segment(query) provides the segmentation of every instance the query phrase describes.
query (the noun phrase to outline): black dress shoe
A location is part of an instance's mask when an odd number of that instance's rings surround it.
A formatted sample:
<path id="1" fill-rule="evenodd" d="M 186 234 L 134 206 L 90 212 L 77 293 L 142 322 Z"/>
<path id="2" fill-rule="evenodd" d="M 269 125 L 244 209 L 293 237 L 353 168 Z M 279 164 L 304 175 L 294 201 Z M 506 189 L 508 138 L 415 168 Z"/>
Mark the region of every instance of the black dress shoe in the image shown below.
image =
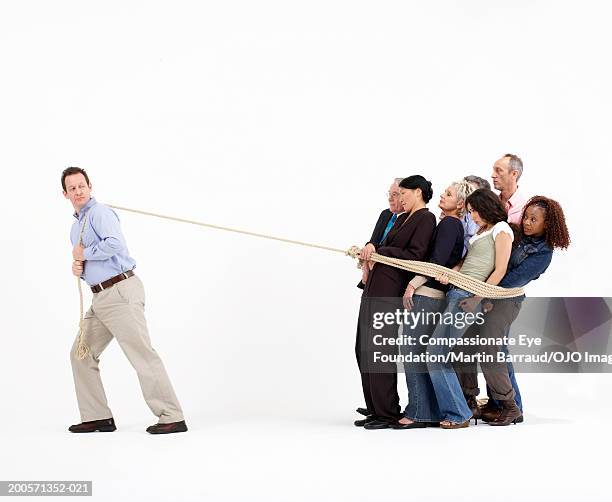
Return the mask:
<path id="1" fill-rule="evenodd" d="M 374 417 L 370 416 L 369 416 L 364 419 L 358 420 L 357 419 L 354 423 L 355 426 L 359 427 L 363 427 L 367 424 L 372 422 L 376 420 Z"/>
<path id="2" fill-rule="evenodd" d="M 114 420 L 112 417 L 107 419 L 83 422 L 79 424 L 71 425 L 68 430 L 74 433 L 87 433 L 99 431 L 100 432 L 112 432 L 116 430 Z"/>
<path id="3" fill-rule="evenodd" d="M 182 432 L 186 432 L 188 429 L 184 420 L 176 422 L 168 423 L 159 423 L 151 426 L 146 429 L 147 432 L 151 434 L 166 434 Z"/>
<path id="4" fill-rule="evenodd" d="M 366 408 L 365 408 L 360 407 L 356 409 L 356 412 L 364 416 L 369 416 L 373 414 Z"/>
<path id="5" fill-rule="evenodd" d="M 391 428 L 391 422 L 380 420 L 374 420 L 364 425 L 364 429 L 371 430 L 375 430 L 386 429 Z"/>
<path id="6" fill-rule="evenodd" d="M 391 424 L 391 428 L 399 430 L 410 429 L 428 428 L 428 424 L 425 422 L 418 422 L 414 421 L 416 422 L 412 422 L 409 424 L 403 424 L 399 422 L 398 422 Z"/>

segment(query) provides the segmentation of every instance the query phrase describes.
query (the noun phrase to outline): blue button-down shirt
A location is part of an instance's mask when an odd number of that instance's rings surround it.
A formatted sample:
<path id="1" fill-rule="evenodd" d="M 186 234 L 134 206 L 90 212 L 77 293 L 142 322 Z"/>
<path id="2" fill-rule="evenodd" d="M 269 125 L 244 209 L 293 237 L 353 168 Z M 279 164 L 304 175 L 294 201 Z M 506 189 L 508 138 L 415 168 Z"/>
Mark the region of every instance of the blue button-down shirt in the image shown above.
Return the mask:
<path id="1" fill-rule="evenodd" d="M 467 254 L 469 243 L 470 238 L 477 233 L 480 227 L 475 223 L 470 214 L 466 210 L 466 212 L 461 220 L 464 228 L 464 244 L 462 258 Z"/>
<path id="2" fill-rule="evenodd" d="M 123 272 L 133 269 L 136 264 L 129 254 L 126 242 L 121 231 L 119 217 L 111 208 L 97 202 L 92 196 L 87 204 L 81 209 L 80 213 L 74 213 L 75 221 L 72 226 L 70 236 L 73 247 L 78 244 L 81 227 L 85 218 L 87 219 L 83 240 L 85 263 L 82 278 L 91 286 L 102 282 Z"/>

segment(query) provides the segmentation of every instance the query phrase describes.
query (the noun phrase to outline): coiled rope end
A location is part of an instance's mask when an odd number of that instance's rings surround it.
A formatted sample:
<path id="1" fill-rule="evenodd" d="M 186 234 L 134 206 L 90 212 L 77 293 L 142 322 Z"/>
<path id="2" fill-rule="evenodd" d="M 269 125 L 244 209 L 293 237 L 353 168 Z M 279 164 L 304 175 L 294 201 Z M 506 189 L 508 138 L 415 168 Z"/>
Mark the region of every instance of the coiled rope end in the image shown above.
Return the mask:
<path id="1" fill-rule="evenodd" d="M 90 350 L 88 346 L 83 342 L 79 341 L 76 351 L 76 355 L 79 360 L 83 360 L 90 354 Z"/>
<path id="2" fill-rule="evenodd" d="M 78 341 L 75 353 L 77 359 L 82 360 L 86 358 L 90 354 L 90 350 L 89 346 L 85 343 L 84 339 L 85 329 L 85 323 L 82 319 L 79 324 L 79 330 Z"/>

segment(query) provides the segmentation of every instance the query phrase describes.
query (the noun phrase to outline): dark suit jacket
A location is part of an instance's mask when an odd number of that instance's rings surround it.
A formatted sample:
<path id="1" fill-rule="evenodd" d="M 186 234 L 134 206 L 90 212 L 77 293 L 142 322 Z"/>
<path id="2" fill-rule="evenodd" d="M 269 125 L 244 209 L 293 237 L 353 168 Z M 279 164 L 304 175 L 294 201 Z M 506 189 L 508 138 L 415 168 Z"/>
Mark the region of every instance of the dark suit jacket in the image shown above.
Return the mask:
<path id="1" fill-rule="evenodd" d="M 383 235 L 387 225 L 393 214 L 390 209 L 384 209 L 380 214 L 371 237 L 368 243 L 372 243 L 376 246 L 378 245 Z"/>
<path id="2" fill-rule="evenodd" d="M 377 254 L 401 259 L 425 261 L 427 256 L 430 243 L 436 224 L 436 218 L 426 207 L 413 213 L 409 218 L 407 214 L 400 215 L 382 245 L 375 245 Z M 404 270 L 379 263 L 376 263 L 369 276 L 363 294 L 367 297 L 402 297 L 406 287 L 414 274 Z"/>
<path id="3" fill-rule="evenodd" d="M 387 208 L 381 212 L 374 228 L 372 235 L 370 239 L 366 244 L 371 243 L 376 246 L 378 245 L 383 235 L 387 225 L 393 214 L 390 209 Z M 363 289 L 365 284 L 360 280 L 357 286 L 358 288 Z"/>

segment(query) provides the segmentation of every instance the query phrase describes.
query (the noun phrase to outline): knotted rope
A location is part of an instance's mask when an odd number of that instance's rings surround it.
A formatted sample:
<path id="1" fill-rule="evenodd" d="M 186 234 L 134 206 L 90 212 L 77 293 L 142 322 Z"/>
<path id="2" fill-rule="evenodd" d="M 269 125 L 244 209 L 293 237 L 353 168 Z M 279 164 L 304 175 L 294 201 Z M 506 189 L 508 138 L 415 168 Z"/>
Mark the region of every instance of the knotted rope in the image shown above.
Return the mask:
<path id="1" fill-rule="evenodd" d="M 490 285 L 461 273 L 437 264 L 411 260 L 403 260 L 372 253 L 371 260 L 375 262 L 434 278 L 441 274 L 447 274 L 450 283 L 460 288 L 482 297 L 494 299 L 509 298 L 520 296 L 524 294 L 523 288 L 505 288 Z M 294 240 L 217 225 L 145 211 L 113 205 L 109 205 L 109 207 L 119 210 L 180 222 L 262 238 L 340 253 L 359 260 L 359 254 L 360 248 L 353 246 L 347 250 L 300 241 Z M 361 268 L 361 259 L 357 265 Z"/>
<path id="2" fill-rule="evenodd" d="M 85 359 L 91 351 L 85 341 L 85 324 L 84 317 L 83 294 L 80 277 L 76 277 L 78 288 L 80 304 L 80 315 L 78 339 L 76 350 L 76 357 L 80 360 Z M 83 224 L 82 224 L 79 236 L 79 245 L 82 245 L 84 232 L 87 222 L 87 213 L 83 217 Z"/>

